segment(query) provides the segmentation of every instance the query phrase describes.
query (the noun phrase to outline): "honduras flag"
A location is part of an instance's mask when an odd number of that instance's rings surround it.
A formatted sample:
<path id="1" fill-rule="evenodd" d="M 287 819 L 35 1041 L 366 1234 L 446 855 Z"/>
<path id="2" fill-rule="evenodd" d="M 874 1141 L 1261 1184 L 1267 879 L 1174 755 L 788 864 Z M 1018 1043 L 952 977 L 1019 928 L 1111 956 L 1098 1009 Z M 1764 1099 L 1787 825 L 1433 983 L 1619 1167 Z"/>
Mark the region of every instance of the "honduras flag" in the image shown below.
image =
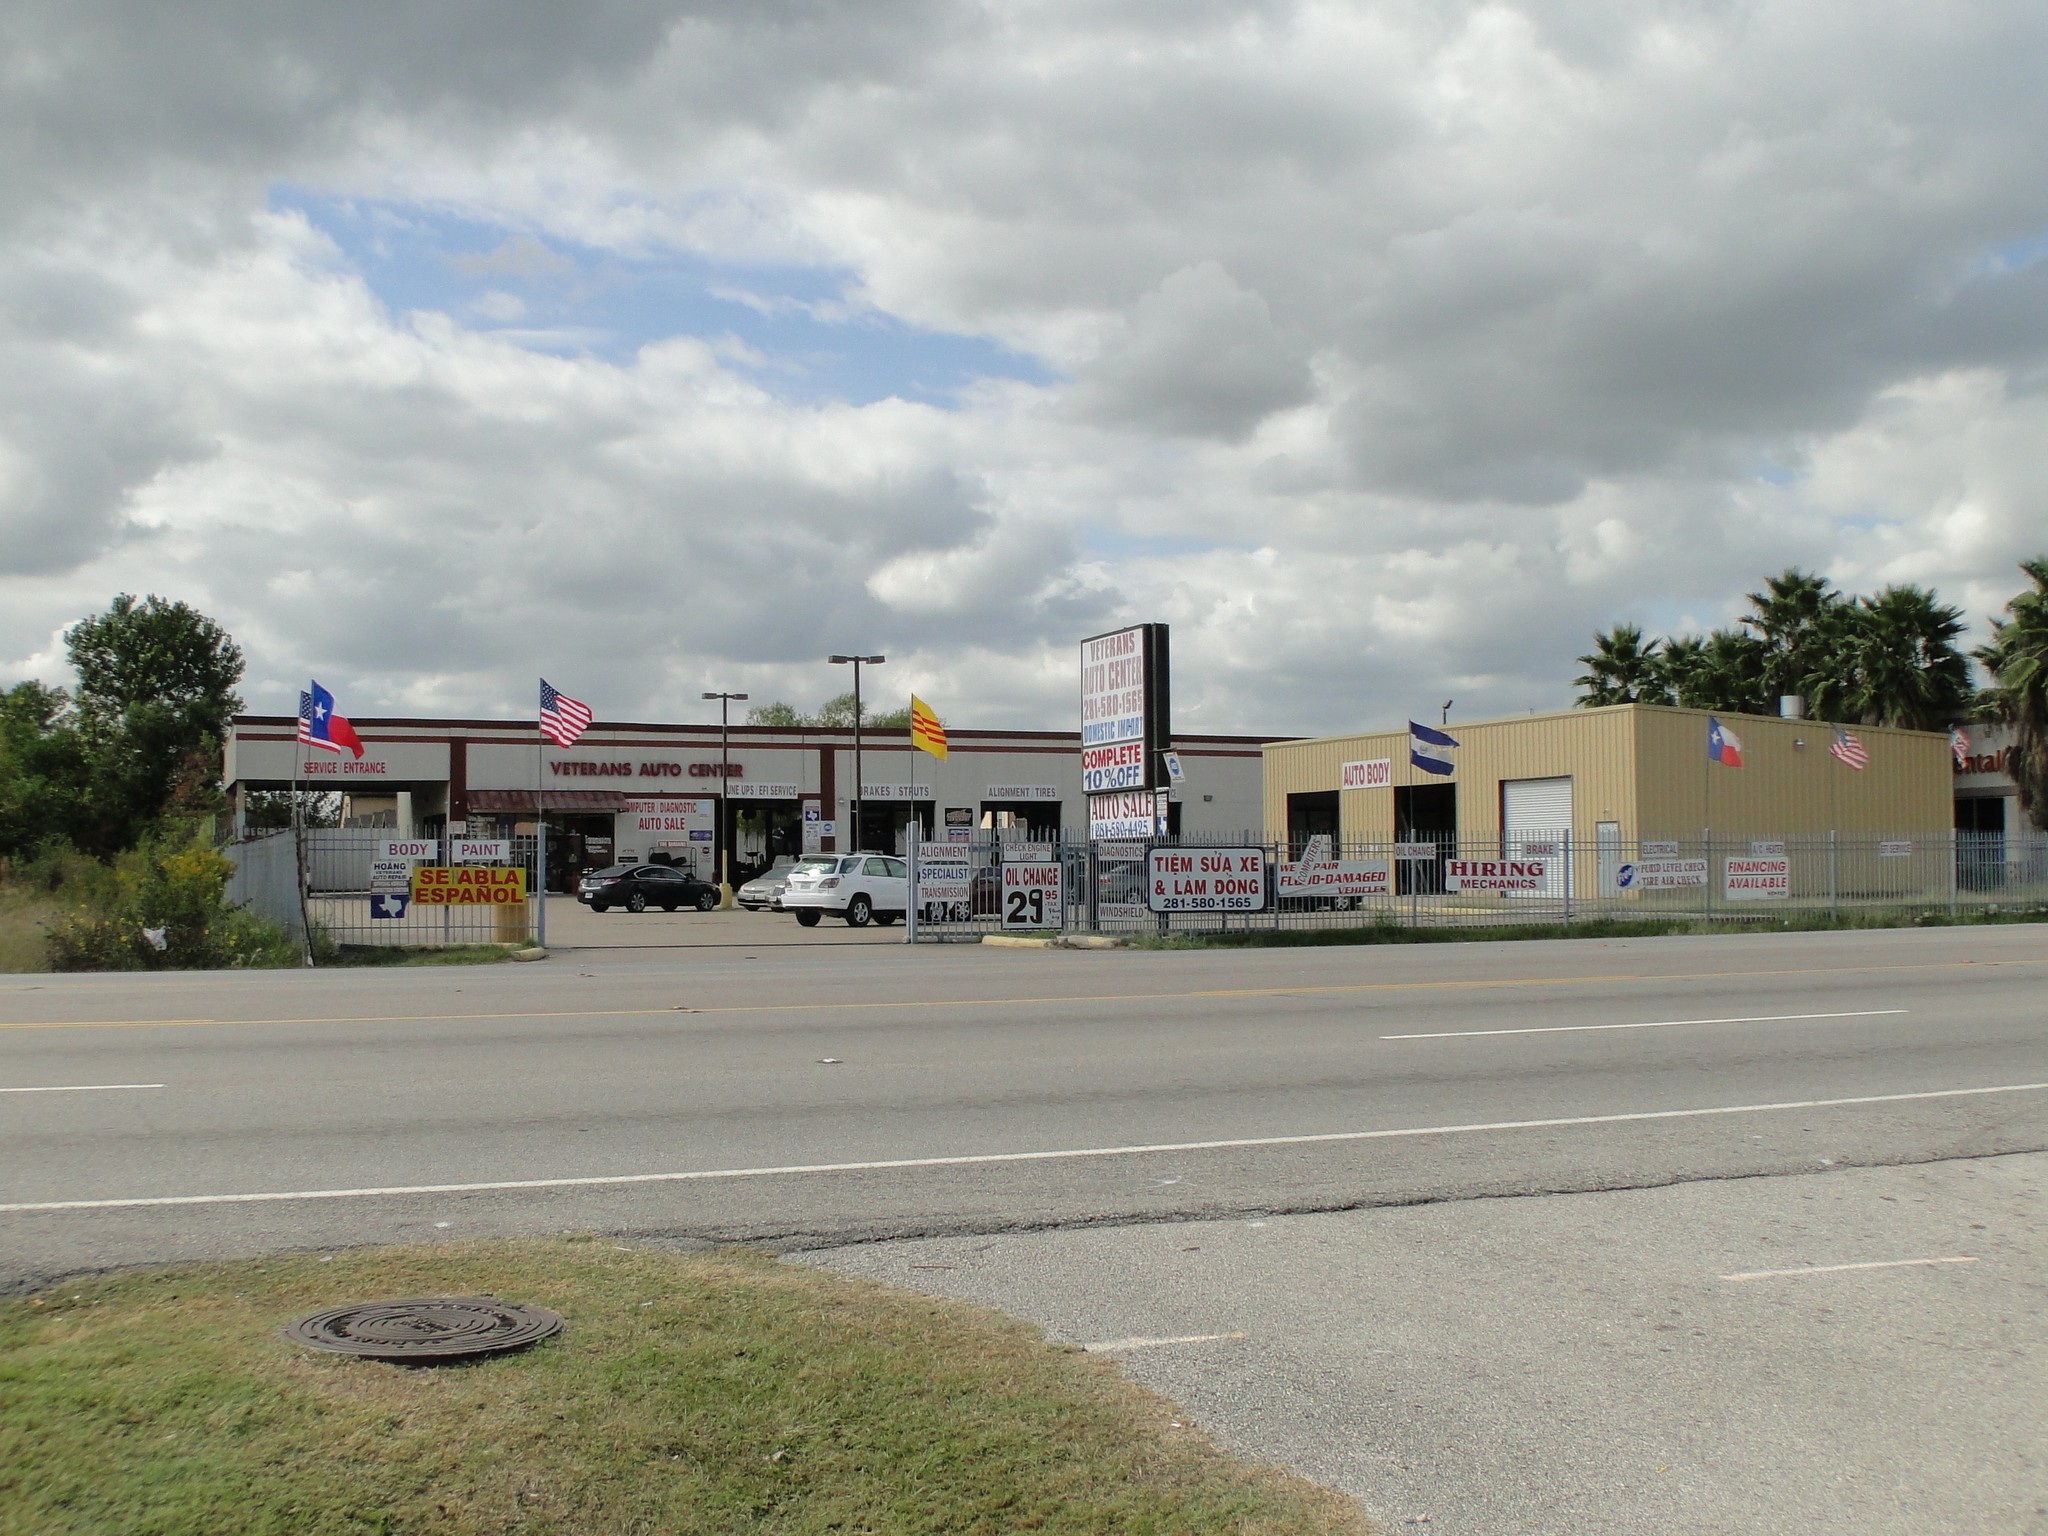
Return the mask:
<path id="1" fill-rule="evenodd" d="M 1455 764 L 1447 754 L 1460 744 L 1446 732 L 1420 724 L 1411 720 L 1409 724 L 1411 764 L 1415 767 L 1430 774 L 1445 776 L 1453 774 Z"/>

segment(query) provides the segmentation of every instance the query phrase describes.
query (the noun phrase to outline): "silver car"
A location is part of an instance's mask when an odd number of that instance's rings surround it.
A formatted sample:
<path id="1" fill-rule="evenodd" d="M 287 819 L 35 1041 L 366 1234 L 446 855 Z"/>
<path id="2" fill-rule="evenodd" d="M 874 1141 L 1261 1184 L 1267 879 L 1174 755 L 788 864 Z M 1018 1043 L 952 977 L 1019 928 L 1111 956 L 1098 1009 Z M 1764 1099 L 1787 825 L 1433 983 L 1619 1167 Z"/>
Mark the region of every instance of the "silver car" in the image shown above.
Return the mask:
<path id="1" fill-rule="evenodd" d="M 735 894 L 737 902 L 748 910 L 757 911 L 762 909 L 781 910 L 781 898 L 790 874 L 796 863 L 794 856 L 778 856 L 768 870 L 741 886 Z"/>

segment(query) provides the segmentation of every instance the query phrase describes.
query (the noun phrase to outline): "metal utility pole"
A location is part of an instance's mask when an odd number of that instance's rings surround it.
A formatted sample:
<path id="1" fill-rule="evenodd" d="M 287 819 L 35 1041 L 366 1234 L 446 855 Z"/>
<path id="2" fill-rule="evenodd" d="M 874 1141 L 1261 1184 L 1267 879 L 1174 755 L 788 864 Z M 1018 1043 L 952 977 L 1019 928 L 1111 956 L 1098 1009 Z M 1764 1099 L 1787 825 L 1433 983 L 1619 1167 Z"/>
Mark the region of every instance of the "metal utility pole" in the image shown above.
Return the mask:
<path id="1" fill-rule="evenodd" d="M 828 662 L 835 664 L 852 664 L 854 671 L 854 780 L 851 818 L 853 847 L 848 851 L 859 852 L 860 832 L 863 787 L 861 742 L 862 738 L 861 666 L 881 664 L 887 659 L 881 655 L 834 655 L 828 656 Z"/>
<path id="2" fill-rule="evenodd" d="M 737 826 L 730 804 L 729 721 L 729 705 L 732 700 L 746 701 L 750 695 L 744 692 L 707 692 L 701 696 L 706 700 L 718 700 L 721 704 L 721 755 L 719 807 L 719 910 L 730 910 L 735 903 L 730 882 L 730 843 Z"/>

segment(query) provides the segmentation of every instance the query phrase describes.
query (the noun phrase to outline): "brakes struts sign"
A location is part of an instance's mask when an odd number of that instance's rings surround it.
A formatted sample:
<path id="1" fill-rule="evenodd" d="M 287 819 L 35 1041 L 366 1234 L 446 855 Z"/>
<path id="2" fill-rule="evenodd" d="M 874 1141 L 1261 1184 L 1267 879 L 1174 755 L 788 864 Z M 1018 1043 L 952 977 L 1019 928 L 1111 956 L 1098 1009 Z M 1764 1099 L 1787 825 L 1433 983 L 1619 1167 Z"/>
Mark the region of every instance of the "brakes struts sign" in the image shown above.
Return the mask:
<path id="1" fill-rule="evenodd" d="M 487 866 L 441 867 L 415 867 L 412 875 L 411 900 L 414 905 L 493 906 L 524 904 L 526 898 L 526 870 L 522 867 L 491 867 Z"/>
<path id="2" fill-rule="evenodd" d="M 1773 857 L 1729 858 L 1725 861 L 1724 894 L 1728 901 L 1786 899 L 1790 894 L 1789 859 L 1783 856 Z"/>
<path id="3" fill-rule="evenodd" d="M 1281 899 L 1317 896 L 1347 897 L 1387 896 L 1392 893 L 1391 862 L 1384 860 L 1339 861 L 1304 861 L 1278 864 L 1275 868 L 1275 891 Z"/>
<path id="4" fill-rule="evenodd" d="M 1147 874 L 1147 903 L 1152 912 L 1223 912 L 1264 910 L 1269 903 L 1268 864 L 1262 848 L 1228 847 L 1202 848 L 1154 848 L 1149 854 Z"/>
<path id="5" fill-rule="evenodd" d="M 1477 860 L 1450 859 L 1444 862 L 1445 888 L 1450 892 L 1539 892 L 1545 889 L 1546 863 L 1543 859 Z"/>

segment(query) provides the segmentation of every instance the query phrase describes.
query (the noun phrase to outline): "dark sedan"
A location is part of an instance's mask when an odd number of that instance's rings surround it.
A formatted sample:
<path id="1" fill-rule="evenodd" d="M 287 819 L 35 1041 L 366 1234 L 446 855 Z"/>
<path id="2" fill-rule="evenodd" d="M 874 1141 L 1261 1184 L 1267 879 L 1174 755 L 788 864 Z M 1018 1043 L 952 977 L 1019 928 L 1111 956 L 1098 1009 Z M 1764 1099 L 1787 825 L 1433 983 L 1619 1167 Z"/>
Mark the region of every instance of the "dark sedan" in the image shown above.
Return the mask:
<path id="1" fill-rule="evenodd" d="M 616 906 L 637 913 L 654 906 L 671 913 L 686 905 L 708 912 L 718 905 L 718 889 L 681 868 L 652 864 L 616 865 L 587 873 L 578 884 L 577 899 L 599 913 Z"/>

